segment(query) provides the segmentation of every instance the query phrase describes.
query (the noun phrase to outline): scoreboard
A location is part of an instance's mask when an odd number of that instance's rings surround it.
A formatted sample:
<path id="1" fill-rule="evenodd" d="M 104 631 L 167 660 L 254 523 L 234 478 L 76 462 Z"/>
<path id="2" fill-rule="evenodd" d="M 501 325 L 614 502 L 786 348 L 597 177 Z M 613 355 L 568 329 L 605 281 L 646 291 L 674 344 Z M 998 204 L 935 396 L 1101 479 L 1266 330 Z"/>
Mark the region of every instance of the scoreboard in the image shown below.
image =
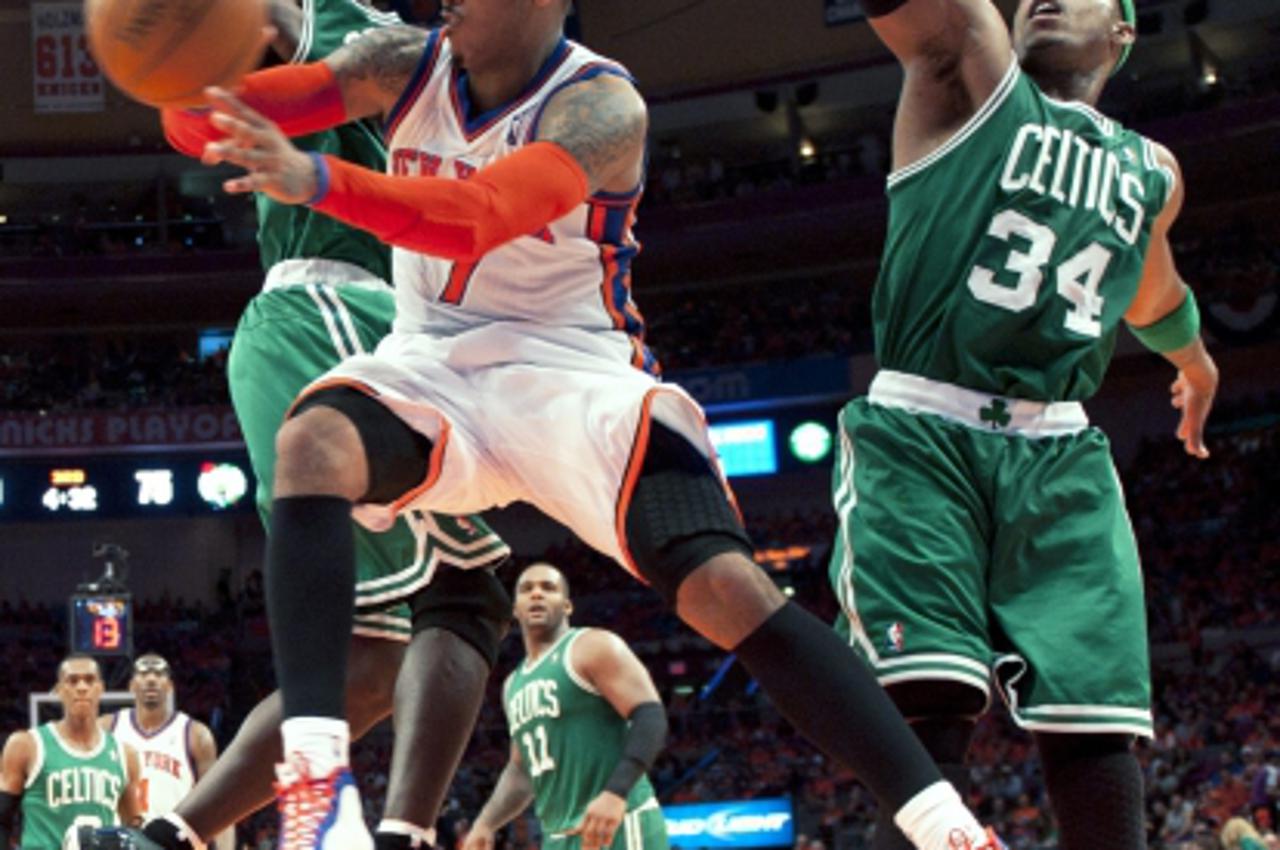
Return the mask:
<path id="1" fill-rule="evenodd" d="M 246 454 L 242 452 L 219 452 L 202 454 L 118 455 L 93 460 L 80 456 L 66 459 L 20 460 L 0 459 L 0 522 L 27 521 L 62 521 L 92 518 L 138 518 L 156 516 L 198 516 L 252 510 L 255 485 Z"/>
<path id="2" fill-rule="evenodd" d="M 132 599 L 129 593 L 75 593 L 69 599 L 70 642 L 72 651 L 97 656 L 131 656 L 133 651 L 132 630 Z"/>

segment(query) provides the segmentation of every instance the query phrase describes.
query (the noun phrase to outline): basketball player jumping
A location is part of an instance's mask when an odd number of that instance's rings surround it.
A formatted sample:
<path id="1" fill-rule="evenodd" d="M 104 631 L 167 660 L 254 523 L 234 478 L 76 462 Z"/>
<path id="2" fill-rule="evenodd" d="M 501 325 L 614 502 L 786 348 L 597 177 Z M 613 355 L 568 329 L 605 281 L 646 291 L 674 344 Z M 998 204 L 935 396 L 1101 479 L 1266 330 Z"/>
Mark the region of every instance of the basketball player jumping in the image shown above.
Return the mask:
<path id="1" fill-rule="evenodd" d="M 483 701 L 484 687 L 511 610 L 509 597 L 489 568 L 507 557 L 509 548 L 480 520 L 412 512 L 377 534 L 355 527 L 355 609 L 343 703 L 357 737 L 395 710 L 395 736 L 384 811 L 373 838 L 379 850 L 431 846 L 438 813 Z M 275 434 L 293 398 L 306 384 L 348 356 L 371 350 L 390 330 L 396 306 L 390 288 L 391 250 L 371 235 L 316 212 L 258 195 L 259 245 L 267 282 L 241 316 L 228 362 L 231 393 L 257 479 L 258 508 L 268 526 L 276 456 Z M 167 850 L 198 850 L 206 840 L 272 800 L 272 765 L 280 760 L 281 699 L 276 694 L 254 708 L 210 774 L 169 815 L 146 826 L 146 837 Z M 286 0 L 271 4 L 277 53 L 296 62 L 318 59 L 358 37 L 401 21 L 353 0 L 306 0 L 301 8 Z M 379 170 L 386 164 L 385 148 L 375 121 L 354 121 L 298 140 L 308 150 L 335 154 Z M 181 126 L 165 126 L 173 142 L 182 147 Z"/>
<path id="2" fill-rule="evenodd" d="M 990 0 L 863 0 L 872 25 L 906 71 L 893 140 L 894 171 L 888 176 L 889 231 L 873 304 L 879 371 L 867 395 L 842 412 L 842 449 L 834 499 L 842 523 L 830 570 L 854 640 L 953 783 L 966 781 L 964 761 L 976 717 L 985 709 L 993 670 L 1018 724 L 1034 732 L 1065 850 L 1144 847 L 1142 778 L 1130 746 L 1133 735 L 1151 735 L 1150 690 L 1142 580 L 1136 548 L 1105 436 L 1089 427 L 1081 404 L 1101 383 L 1121 321 L 1178 370 L 1171 397 L 1182 415 L 1176 434 L 1192 457 L 1207 458 L 1202 432 L 1217 388 L 1217 371 L 1199 336 L 1195 299 L 1175 269 L 1167 234 L 1184 199 L 1177 163 L 1167 150 L 1098 113 L 1093 106 L 1135 38 L 1133 0 L 1021 0 L 1010 34 Z M 908 845 L 885 817 L 874 844 L 880 850 Z"/>
<path id="3" fill-rule="evenodd" d="M 63 708 L 62 719 L 11 734 L 5 744 L 0 772 L 0 848 L 9 848 L 14 819 L 21 808 L 23 823 L 18 846 L 24 850 L 62 850 L 79 847 L 79 828 L 135 824 L 139 821 L 138 789 L 140 770 L 138 753 L 99 725 L 99 705 L 105 687 L 97 661 L 89 655 L 75 654 L 64 659 L 58 666 L 56 693 Z"/>
<path id="4" fill-rule="evenodd" d="M 667 727 L 665 711 L 649 674 L 642 663 L 618 636 L 606 630 L 572 628 L 568 620 L 573 608 L 567 581 L 559 569 L 541 562 L 525 569 L 515 583 L 514 610 L 525 648 L 525 658 L 504 682 L 502 699 L 511 738 L 510 757 L 490 797 L 472 825 L 462 850 L 494 850 L 494 833 L 534 803 L 543 834 L 540 846 L 546 850 L 601 850 L 666 850 L 668 843 L 665 820 L 646 774 L 662 748 Z"/>
<path id="5" fill-rule="evenodd" d="M 317 845 L 361 846 L 358 807 L 346 762 L 341 662 L 351 607 L 353 546 L 346 518 L 352 509 L 371 527 L 384 527 L 402 510 L 421 508 L 462 514 L 525 499 L 659 590 L 685 621 L 716 645 L 733 650 L 792 724 L 858 773 L 918 846 L 931 850 L 982 845 L 988 840 L 868 671 L 834 632 L 785 597 L 756 564 L 733 501 L 718 470 L 702 411 L 681 388 L 659 383 L 630 290 L 631 226 L 640 193 L 647 121 L 645 105 L 623 68 L 563 38 L 569 0 L 469 0 L 445 4 L 443 31 L 386 30 L 361 38 L 319 63 L 250 74 L 239 97 L 212 92 L 213 116 L 176 115 L 194 133 L 227 134 L 205 148 L 205 161 L 243 164 L 249 172 L 225 184 L 231 192 L 260 191 L 284 203 L 306 204 L 395 244 L 396 325 L 374 354 L 352 357 L 305 390 L 279 433 L 267 576 L 277 670 L 284 694 L 286 756 L 313 797 L 328 801 L 319 814 L 285 827 Z M 369 115 L 386 119 L 391 175 L 292 147 L 284 133 L 303 134 Z"/>

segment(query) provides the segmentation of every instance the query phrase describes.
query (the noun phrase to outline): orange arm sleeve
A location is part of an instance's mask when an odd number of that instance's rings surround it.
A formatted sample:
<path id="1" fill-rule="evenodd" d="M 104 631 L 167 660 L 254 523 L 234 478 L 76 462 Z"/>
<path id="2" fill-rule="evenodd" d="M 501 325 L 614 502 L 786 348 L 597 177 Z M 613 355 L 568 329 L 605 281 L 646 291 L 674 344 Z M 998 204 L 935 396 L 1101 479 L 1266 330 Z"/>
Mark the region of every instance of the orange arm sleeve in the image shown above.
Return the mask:
<path id="1" fill-rule="evenodd" d="M 535 142 L 474 173 L 468 180 L 458 180 L 435 177 L 402 177 L 378 173 L 330 156 L 312 155 L 317 167 L 318 185 L 316 196 L 310 202 L 314 209 L 370 232 L 389 244 L 446 259 L 472 261 L 511 239 L 531 233 L 568 213 L 588 198 L 589 182 L 584 170 L 568 152 L 553 142 Z"/>
<path id="2" fill-rule="evenodd" d="M 322 61 L 300 65 L 284 65 L 246 75 L 236 93 L 248 106 L 277 124 L 286 135 L 293 137 L 328 129 L 348 122 L 341 91 L 332 69 Z M 207 110 L 185 110 L 163 109 L 161 113 L 165 137 L 176 150 L 198 159 L 206 143 L 224 138 L 225 134 L 213 126 Z"/>

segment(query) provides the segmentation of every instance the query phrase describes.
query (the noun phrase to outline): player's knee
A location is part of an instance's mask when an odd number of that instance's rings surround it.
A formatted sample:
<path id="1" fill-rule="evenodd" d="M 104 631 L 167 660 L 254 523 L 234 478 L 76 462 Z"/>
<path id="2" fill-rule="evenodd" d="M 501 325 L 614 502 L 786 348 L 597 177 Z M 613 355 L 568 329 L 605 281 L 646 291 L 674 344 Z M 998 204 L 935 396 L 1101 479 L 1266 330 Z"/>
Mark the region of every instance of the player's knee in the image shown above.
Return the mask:
<path id="1" fill-rule="evenodd" d="M 744 618 L 763 620 L 784 604 L 787 599 L 766 572 L 744 552 L 734 549 L 715 553 L 686 575 L 677 589 L 678 606 L 681 611 L 695 612 L 701 610 L 732 610 Z M 707 543 L 716 542 L 708 538 Z M 731 557 L 719 557 L 726 554 Z"/>
<path id="2" fill-rule="evenodd" d="M 496 576 L 489 569 L 441 569 L 430 585 L 412 599 L 414 635 L 429 629 L 444 629 L 456 635 L 474 648 L 484 659 L 491 669 L 496 662 L 499 646 L 510 625 L 512 608 L 511 597 Z"/>
<path id="3" fill-rule="evenodd" d="M 694 571 L 721 555 L 741 555 L 750 566 L 752 550 L 738 516 L 709 460 L 683 437 L 660 423 L 654 423 L 644 462 L 631 496 L 625 519 L 626 543 L 638 571 L 671 606 L 676 604 L 679 588 Z M 722 577 L 731 586 L 742 580 L 732 569 Z"/>
<path id="4" fill-rule="evenodd" d="M 409 426 L 384 405 L 364 393 L 349 387 L 329 387 L 311 394 L 299 403 L 286 427 L 295 422 L 316 422 L 309 426 L 317 440 L 340 440 L 344 453 L 342 461 L 348 465 L 335 472 L 359 479 L 360 488 L 351 496 L 352 500 L 382 504 L 393 502 L 426 479 L 433 445 L 427 437 Z M 341 436 L 330 434 L 326 429 L 340 430 Z"/>
<path id="5" fill-rule="evenodd" d="M 273 491 L 277 496 L 316 493 L 332 493 L 354 499 L 365 490 L 367 477 L 363 453 L 358 434 L 341 413 L 327 407 L 314 407 L 284 423 L 276 435 L 276 464 Z"/>

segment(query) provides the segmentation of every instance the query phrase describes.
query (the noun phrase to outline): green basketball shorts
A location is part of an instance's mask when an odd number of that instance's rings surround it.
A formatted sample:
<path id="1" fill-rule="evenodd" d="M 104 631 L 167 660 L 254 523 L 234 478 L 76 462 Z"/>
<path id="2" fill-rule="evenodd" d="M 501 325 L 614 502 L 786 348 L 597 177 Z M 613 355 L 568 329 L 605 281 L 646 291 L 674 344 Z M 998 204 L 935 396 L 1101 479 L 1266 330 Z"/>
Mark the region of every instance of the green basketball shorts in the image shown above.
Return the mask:
<path id="1" fill-rule="evenodd" d="M 665 819 L 656 799 L 652 797 L 625 815 L 608 850 L 668 850 L 669 846 Z M 557 833 L 543 836 L 543 850 L 581 850 L 581 836 Z"/>
<path id="2" fill-rule="evenodd" d="M 834 499 L 840 522 L 829 573 L 843 612 L 836 626 L 874 667 L 882 683 L 947 680 L 969 684 L 989 695 L 992 676 L 1020 726 L 1037 731 L 1151 734 L 1150 687 L 1143 586 L 1136 546 L 1105 435 L 1088 426 L 1079 404 L 1044 404 L 999 398 L 901 373 L 881 372 L 868 397 L 849 402 L 840 415 L 840 453 L 834 480 Z"/>

